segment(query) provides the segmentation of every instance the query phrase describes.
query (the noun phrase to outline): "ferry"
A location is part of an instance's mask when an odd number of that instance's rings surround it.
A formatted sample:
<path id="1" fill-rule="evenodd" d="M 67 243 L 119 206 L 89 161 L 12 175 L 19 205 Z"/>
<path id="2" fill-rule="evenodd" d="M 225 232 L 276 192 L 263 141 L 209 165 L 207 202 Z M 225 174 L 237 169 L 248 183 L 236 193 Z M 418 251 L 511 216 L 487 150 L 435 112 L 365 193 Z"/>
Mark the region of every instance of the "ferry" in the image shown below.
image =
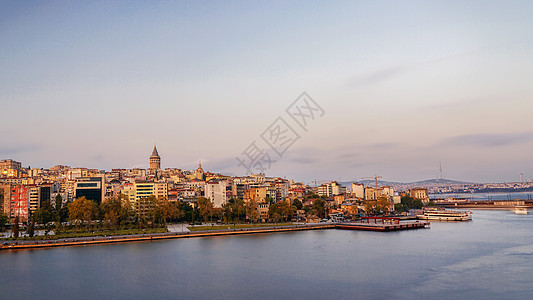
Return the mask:
<path id="1" fill-rule="evenodd" d="M 517 214 L 524 215 L 528 214 L 527 208 L 525 207 L 515 207 L 514 213 Z"/>
<path id="2" fill-rule="evenodd" d="M 426 220 L 447 221 L 468 221 L 472 220 L 472 212 L 464 211 L 460 211 L 438 210 L 432 210 L 430 211 L 425 211 L 421 214 L 417 215 L 418 219 Z"/>

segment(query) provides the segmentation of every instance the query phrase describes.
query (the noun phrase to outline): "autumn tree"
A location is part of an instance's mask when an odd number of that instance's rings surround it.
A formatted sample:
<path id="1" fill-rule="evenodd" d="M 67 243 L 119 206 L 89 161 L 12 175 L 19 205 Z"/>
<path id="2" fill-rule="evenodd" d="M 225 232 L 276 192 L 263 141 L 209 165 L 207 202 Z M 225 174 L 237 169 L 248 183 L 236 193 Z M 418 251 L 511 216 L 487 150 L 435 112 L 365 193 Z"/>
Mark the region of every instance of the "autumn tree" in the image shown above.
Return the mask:
<path id="1" fill-rule="evenodd" d="M 271 218 L 272 218 L 277 222 L 282 221 L 280 220 L 287 221 L 291 218 L 294 213 L 296 209 L 294 206 L 289 203 L 285 201 L 283 201 L 271 205 L 269 208 L 269 214 Z"/>
<path id="2" fill-rule="evenodd" d="M 95 201 L 89 200 L 84 197 L 81 197 L 76 199 L 71 203 L 68 204 L 69 216 L 69 220 L 72 222 L 89 223 L 97 217 L 98 211 L 98 207 Z"/>
<path id="3" fill-rule="evenodd" d="M 131 207 L 128 199 L 125 195 L 121 194 L 117 197 L 111 197 L 107 198 L 101 203 L 100 208 L 104 218 L 112 227 L 117 227 L 120 222 L 127 220 L 131 213 Z"/>
<path id="4" fill-rule="evenodd" d="M 198 199 L 198 208 L 200 212 L 200 214 L 204 220 L 205 221 L 207 221 L 208 216 L 212 222 L 212 218 L 214 211 L 214 206 L 213 202 L 208 199 L 204 197 L 202 197 Z"/>
<path id="5" fill-rule="evenodd" d="M 365 206 L 365 210 L 367 213 L 374 214 L 381 214 L 389 211 L 391 207 L 391 204 L 387 197 L 383 196 L 381 197 L 380 197 L 376 200 L 365 201 L 364 206 Z"/>
<path id="6" fill-rule="evenodd" d="M 167 221 L 175 221 L 182 217 L 182 212 L 178 203 L 169 201 L 166 197 L 162 197 L 157 199 L 156 198 L 155 213 L 155 221 L 158 223 L 167 223 Z"/>

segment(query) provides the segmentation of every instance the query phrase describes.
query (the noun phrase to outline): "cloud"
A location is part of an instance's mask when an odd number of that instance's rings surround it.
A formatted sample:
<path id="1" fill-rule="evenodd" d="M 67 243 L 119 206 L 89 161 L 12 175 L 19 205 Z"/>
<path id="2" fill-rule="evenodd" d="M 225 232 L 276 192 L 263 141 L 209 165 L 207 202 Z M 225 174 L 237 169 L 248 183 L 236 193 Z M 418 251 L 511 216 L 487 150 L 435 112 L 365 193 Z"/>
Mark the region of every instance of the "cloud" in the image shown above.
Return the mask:
<path id="1" fill-rule="evenodd" d="M 463 135 L 455 136 L 444 139 L 439 143 L 435 146 L 444 146 L 457 147 L 464 146 L 487 147 L 497 147 L 506 146 L 525 143 L 533 141 L 533 132 L 525 132 L 523 133 L 512 133 L 506 134 L 486 133 Z"/>
<path id="2" fill-rule="evenodd" d="M 38 151 L 42 149 L 42 146 L 36 145 L 20 145 L 16 146 L 0 146 L 0 154 L 3 156 L 10 155 L 14 155 L 26 152 L 34 152 Z"/>
<path id="3" fill-rule="evenodd" d="M 384 81 L 388 80 L 395 77 L 400 74 L 406 72 L 409 68 L 405 66 L 393 66 L 370 73 L 366 74 L 355 79 L 350 82 L 350 86 L 354 87 L 358 87 L 362 86 L 375 84 Z"/>

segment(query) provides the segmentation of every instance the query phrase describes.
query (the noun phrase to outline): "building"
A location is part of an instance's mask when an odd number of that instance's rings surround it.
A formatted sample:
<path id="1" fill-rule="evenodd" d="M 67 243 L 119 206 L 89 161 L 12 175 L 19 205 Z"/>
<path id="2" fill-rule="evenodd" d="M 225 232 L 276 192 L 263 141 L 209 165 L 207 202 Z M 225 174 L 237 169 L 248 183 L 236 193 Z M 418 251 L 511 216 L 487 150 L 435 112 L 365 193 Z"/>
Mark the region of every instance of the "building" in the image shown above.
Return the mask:
<path id="1" fill-rule="evenodd" d="M 225 181 L 210 181 L 212 182 L 207 182 L 205 186 L 205 197 L 209 199 L 213 202 L 215 208 L 219 208 L 227 202 L 227 196 L 226 192 L 227 182 Z"/>
<path id="2" fill-rule="evenodd" d="M 379 188 L 365 187 L 364 192 L 365 190 L 365 196 L 364 200 L 368 201 L 369 200 L 376 200 L 383 196 L 384 196 L 388 198 L 389 196 L 385 194 L 383 188 Z"/>
<path id="3" fill-rule="evenodd" d="M 19 170 L 22 168 L 21 163 L 13 160 L 11 159 L 3 159 L 5 160 L 0 160 L 0 170 L 6 169 L 10 169 Z"/>
<path id="4" fill-rule="evenodd" d="M 248 203 L 250 202 L 255 203 L 257 203 L 264 202 L 266 197 L 267 197 L 267 187 L 255 187 L 257 188 L 252 188 L 245 190 L 243 197 L 244 201 Z"/>
<path id="5" fill-rule="evenodd" d="M 194 178 L 198 180 L 205 180 L 205 176 L 204 171 L 201 166 L 201 163 L 199 163 L 199 165 L 196 171 L 195 170 L 195 174 Z"/>
<path id="6" fill-rule="evenodd" d="M 10 215 L 11 199 L 11 184 L 0 184 L 0 213 L 3 213 L 8 216 Z"/>
<path id="7" fill-rule="evenodd" d="M 409 194 L 412 198 L 421 200 L 424 202 L 429 202 L 428 188 L 413 188 L 409 190 Z"/>
<path id="8" fill-rule="evenodd" d="M 360 183 L 352 183 L 351 186 L 351 193 L 353 197 L 360 199 L 364 199 L 365 195 L 364 188 L 364 184 Z"/>
<path id="9" fill-rule="evenodd" d="M 28 222 L 29 212 L 30 189 L 30 185 L 13 185 L 11 188 L 11 193 L 10 208 L 10 216 L 12 220 L 18 216 L 20 222 Z"/>
<path id="10" fill-rule="evenodd" d="M 156 146 L 154 145 L 153 151 L 149 159 L 150 165 L 150 169 L 155 170 L 159 170 L 160 168 L 161 159 L 158 153 Z"/>
<path id="11" fill-rule="evenodd" d="M 103 176 L 101 177 L 83 177 L 76 179 L 74 184 L 75 198 L 85 197 L 85 198 L 96 202 L 101 203 L 105 196 L 105 181 Z"/>
<path id="12" fill-rule="evenodd" d="M 346 193 L 346 188 L 335 181 L 329 183 L 323 184 L 322 185 L 318 187 L 318 195 L 321 196 L 325 196 L 329 197 Z"/>
<path id="13" fill-rule="evenodd" d="M 41 206 L 41 198 L 40 187 L 36 185 L 29 185 L 29 209 L 30 213 L 32 213 Z"/>

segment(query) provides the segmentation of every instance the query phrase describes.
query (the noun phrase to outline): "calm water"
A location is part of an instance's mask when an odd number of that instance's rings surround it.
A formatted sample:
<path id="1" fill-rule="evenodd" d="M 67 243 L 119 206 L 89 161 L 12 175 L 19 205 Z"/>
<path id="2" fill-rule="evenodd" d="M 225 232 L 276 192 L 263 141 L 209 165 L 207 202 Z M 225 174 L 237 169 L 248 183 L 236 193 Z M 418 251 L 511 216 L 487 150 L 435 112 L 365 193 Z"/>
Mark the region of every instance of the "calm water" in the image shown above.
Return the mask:
<path id="1" fill-rule="evenodd" d="M 533 199 L 533 192 L 514 192 L 512 193 L 460 193 L 438 194 L 431 194 L 429 198 L 435 199 L 448 198 L 446 197 L 457 198 L 467 198 L 474 201 L 487 200 L 512 200 L 516 199 L 531 200 Z"/>
<path id="2" fill-rule="evenodd" d="M 349 299 L 360 298 L 383 299 L 409 299 L 425 297 L 432 299 L 513 299 L 533 298 L 533 215 L 516 215 L 509 211 L 486 211 L 476 210 L 473 215 L 474 221 L 465 223 L 432 223 L 431 229 L 425 229 L 388 233 L 330 230 L 262 235 L 202 238 L 97 246 L 76 247 L 0 253 L 1 278 L 0 283 L 0 299 L 39 298 L 71 299 L 118 298 L 189 298 L 246 299 L 255 298 L 278 299 Z"/>

